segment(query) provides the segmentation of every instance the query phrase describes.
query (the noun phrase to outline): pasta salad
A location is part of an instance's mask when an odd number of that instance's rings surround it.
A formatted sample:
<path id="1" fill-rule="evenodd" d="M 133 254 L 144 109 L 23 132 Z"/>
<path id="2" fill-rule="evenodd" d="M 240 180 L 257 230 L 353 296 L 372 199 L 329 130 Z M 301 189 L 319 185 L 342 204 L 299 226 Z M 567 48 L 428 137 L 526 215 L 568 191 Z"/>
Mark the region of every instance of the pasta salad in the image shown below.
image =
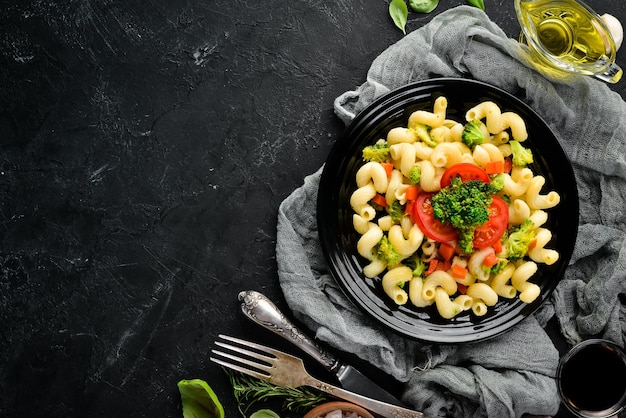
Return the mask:
<path id="1" fill-rule="evenodd" d="M 420 110 L 411 113 L 405 126 L 392 128 L 386 136 L 363 150 L 364 163 L 356 173 L 356 190 L 349 196 L 353 212 L 353 226 L 358 234 L 357 251 L 367 262 L 362 271 L 367 278 L 381 277 L 382 289 L 398 305 L 409 303 L 417 307 L 435 306 L 442 318 L 451 319 L 465 310 L 482 317 L 501 298 L 518 298 L 527 304 L 540 296 L 540 287 L 530 280 L 537 270 L 538 263 L 553 264 L 560 258 L 557 250 L 546 248 L 552 237 L 551 231 L 545 227 L 548 217 L 547 210 L 557 205 L 561 199 L 557 191 L 541 192 L 547 179 L 534 173 L 529 166 L 533 161 L 532 151 L 523 145 L 528 136 L 524 120 L 515 112 L 503 112 L 495 102 L 484 101 L 467 110 L 463 123 L 446 118 L 447 99 L 442 96 L 435 99 L 432 111 Z"/>

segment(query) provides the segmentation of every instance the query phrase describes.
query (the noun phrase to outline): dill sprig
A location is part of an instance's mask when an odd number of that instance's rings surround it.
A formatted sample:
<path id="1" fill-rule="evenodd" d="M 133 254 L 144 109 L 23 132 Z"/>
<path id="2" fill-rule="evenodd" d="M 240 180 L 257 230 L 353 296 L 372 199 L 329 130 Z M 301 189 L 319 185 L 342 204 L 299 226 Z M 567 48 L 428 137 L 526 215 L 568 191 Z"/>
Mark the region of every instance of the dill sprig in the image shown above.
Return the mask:
<path id="1" fill-rule="evenodd" d="M 323 393 L 302 387 L 298 388 L 290 388 L 272 385 L 271 383 L 230 370 L 224 369 L 228 376 L 233 389 L 234 396 L 238 404 L 239 410 L 243 417 L 246 417 L 249 409 L 254 403 L 278 398 L 282 399 L 282 408 L 288 410 L 295 412 L 304 412 L 321 403 L 329 399 Z"/>

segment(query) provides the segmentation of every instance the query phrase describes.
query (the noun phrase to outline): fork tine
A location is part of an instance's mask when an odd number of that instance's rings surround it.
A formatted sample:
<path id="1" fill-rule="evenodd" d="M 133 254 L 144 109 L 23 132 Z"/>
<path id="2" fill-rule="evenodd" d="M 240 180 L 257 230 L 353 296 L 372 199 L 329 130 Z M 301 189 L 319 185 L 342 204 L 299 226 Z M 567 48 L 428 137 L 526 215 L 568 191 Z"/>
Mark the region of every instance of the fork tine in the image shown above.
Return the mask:
<path id="1" fill-rule="evenodd" d="M 271 377 L 269 375 L 239 366 L 216 358 L 210 357 L 211 361 L 225 367 L 251 376 L 263 380 L 267 380 Z"/>
<path id="2" fill-rule="evenodd" d="M 251 351 L 244 348 L 239 347 L 217 341 L 215 343 L 216 345 L 238 353 L 263 361 L 266 363 L 271 364 L 273 360 L 276 360 L 276 357 L 270 357 L 263 354 Z M 214 351 L 216 350 L 211 350 Z"/>
<path id="3" fill-rule="evenodd" d="M 230 353 L 225 352 L 213 349 L 212 351 L 213 353 L 223 357 L 245 365 L 250 366 L 261 371 L 267 372 L 269 374 L 272 368 L 270 365 L 258 362 L 253 361 L 246 358 L 234 355 Z M 228 345 L 224 345 L 225 348 L 235 349 L 237 348 Z M 247 350 L 241 350 L 245 352 Z"/>
<path id="4" fill-rule="evenodd" d="M 242 347 L 236 346 L 219 341 L 214 342 L 216 345 L 226 349 L 264 362 L 265 364 L 258 362 L 229 353 L 218 350 L 212 349 L 213 353 L 235 362 L 236 364 L 218 358 L 210 357 L 210 360 L 225 367 L 250 375 L 257 378 L 266 380 L 271 378 L 271 373 L 273 361 L 277 360 L 277 354 L 279 351 L 257 344 L 233 337 L 219 334 L 219 337 L 229 341 L 235 342 L 248 347 L 254 348 L 260 351 L 264 351 L 274 355 L 273 357 L 268 356 L 261 353 L 248 350 Z M 244 367 L 242 365 L 250 366 L 256 370 Z"/>
<path id="5" fill-rule="evenodd" d="M 275 349 L 259 344 L 227 335 L 219 334 L 218 337 L 233 342 L 238 343 L 238 344 L 259 350 L 259 351 L 271 354 L 276 357 L 278 357 L 285 354 L 285 353 Z"/>

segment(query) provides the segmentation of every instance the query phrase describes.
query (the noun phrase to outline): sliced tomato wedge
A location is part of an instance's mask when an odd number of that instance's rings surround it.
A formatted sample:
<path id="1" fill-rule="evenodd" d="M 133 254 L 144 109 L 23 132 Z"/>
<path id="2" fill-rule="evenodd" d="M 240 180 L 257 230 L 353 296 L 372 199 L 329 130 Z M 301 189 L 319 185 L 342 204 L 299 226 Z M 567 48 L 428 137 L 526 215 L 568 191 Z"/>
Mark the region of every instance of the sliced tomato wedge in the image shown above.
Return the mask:
<path id="1" fill-rule="evenodd" d="M 457 239 L 458 235 L 456 231 L 452 225 L 445 224 L 434 218 L 431 199 L 433 194 L 431 193 L 420 193 L 417 198 L 413 206 L 412 216 L 413 220 L 427 237 L 439 242 L 448 242 Z"/>
<path id="2" fill-rule="evenodd" d="M 441 188 L 448 187 L 453 177 L 459 176 L 463 182 L 474 180 L 480 180 L 489 183 L 490 181 L 489 177 L 485 170 L 475 164 L 469 163 L 459 163 L 448 168 L 443 174 L 440 181 Z"/>
<path id="3" fill-rule="evenodd" d="M 509 217 L 509 212 L 507 203 L 497 196 L 493 196 L 493 201 L 489 208 L 489 220 L 484 224 L 475 229 L 473 244 L 474 248 L 483 249 L 494 245 L 502 236 L 507 229 Z"/>

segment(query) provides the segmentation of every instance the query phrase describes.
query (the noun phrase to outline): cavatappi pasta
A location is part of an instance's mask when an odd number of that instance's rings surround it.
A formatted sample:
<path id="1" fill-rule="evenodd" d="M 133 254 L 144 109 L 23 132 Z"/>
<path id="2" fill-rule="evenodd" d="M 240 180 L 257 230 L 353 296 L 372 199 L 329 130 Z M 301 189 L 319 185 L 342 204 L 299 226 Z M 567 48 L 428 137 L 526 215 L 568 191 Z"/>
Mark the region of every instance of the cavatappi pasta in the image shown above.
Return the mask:
<path id="1" fill-rule="evenodd" d="M 406 127 L 394 127 L 374 146 L 385 151 L 384 158 L 367 158 L 356 174 L 356 189 L 351 196 L 350 204 L 354 211 L 353 225 L 360 237 L 357 243 L 357 251 L 367 262 L 363 270 L 365 276 L 372 279 L 380 276 L 383 290 L 398 305 L 409 303 L 417 307 L 435 306 L 441 317 L 449 319 L 467 310 L 480 317 L 501 298 L 517 298 L 526 303 L 534 301 L 540 294 L 540 287 L 530 280 L 537 270 L 538 263 L 553 264 L 560 258 L 556 250 L 546 248 L 552 237 L 550 230 L 544 227 L 548 216 L 546 210 L 559 204 L 560 196 L 556 191 L 542 192 L 546 178 L 536 174 L 524 163 L 514 163 L 516 148 L 528 138 L 525 122 L 517 113 L 502 111 L 496 103 L 489 101 L 482 102 L 468 110 L 463 123 L 447 119 L 447 98 L 438 96 L 431 111 L 419 110 L 409 116 Z M 441 179 L 451 171 L 469 165 L 480 168 L 494 187 L 494 196 L 506 203 L 505 232 L 488 246 L 476 245 L 471 253 L 460 251 L 456 240 L 433 235 L 415 213 L 420 196 L 432 196 L 442 190 Z M 469 144 L 463 138 L 463 132 L 470 121 L 477 126 L 485 140 L 477 144 Z"/>

